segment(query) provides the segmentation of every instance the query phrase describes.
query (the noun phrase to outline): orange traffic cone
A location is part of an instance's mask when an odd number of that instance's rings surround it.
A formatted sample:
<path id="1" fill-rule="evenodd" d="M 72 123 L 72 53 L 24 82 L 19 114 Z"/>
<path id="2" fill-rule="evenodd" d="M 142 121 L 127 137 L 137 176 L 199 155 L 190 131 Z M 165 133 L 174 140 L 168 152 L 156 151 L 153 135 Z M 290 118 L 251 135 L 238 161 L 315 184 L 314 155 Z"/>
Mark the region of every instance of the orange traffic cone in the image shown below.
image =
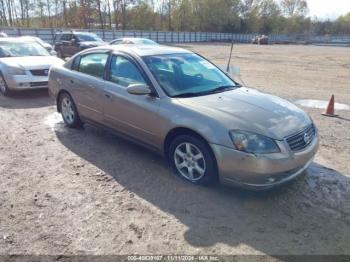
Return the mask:
<path id="1" fill-rule="evenodd" d="M 334 95 L 332 95 L 327 107 L 325 112 L 321 114 L 325 116 L 333 117 L 338 116 L 334 114 Z"/>

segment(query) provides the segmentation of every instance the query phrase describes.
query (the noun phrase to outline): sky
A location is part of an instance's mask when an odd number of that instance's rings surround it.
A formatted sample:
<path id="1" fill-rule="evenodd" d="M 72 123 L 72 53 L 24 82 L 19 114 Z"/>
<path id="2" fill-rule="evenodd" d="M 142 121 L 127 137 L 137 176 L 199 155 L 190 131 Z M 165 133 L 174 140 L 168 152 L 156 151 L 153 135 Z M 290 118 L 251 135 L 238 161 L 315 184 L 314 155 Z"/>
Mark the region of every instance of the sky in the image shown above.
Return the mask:
<path id="1" fill-rule="evenodd" d="M 321 19 L 334 19 L 341 15 L 343 15 L 349 12 L 350 12 L 350 0 L 307 0 L 308 5 L 309 9 L 309 16 L 313 18 L 315 16 L 316 16 Z"/>

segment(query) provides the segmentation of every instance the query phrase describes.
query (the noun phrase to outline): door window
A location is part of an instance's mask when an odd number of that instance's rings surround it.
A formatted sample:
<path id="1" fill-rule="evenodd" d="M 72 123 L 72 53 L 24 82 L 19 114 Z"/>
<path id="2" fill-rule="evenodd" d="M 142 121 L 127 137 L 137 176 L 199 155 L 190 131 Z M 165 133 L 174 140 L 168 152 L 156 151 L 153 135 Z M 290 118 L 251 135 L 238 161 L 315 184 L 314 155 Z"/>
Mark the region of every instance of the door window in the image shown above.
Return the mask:
<path id="1" fill-rule="evenodd" d="M 79 71 L 86 74 L 97 77 L 102 78 L 103 79 L 105 66 L 108 58 L 108 54 L 106 53 L 90 53 L 92 54 L 88 54 L 81 57 L 79 67 Z"/>
<path id="2" fill-rule="evenodd" d="M 64 34 L 62 35 L 60 40 L 63 41 L 70 41 L 72 37 L 72 35 L 70 34 Z"/>
<path id="3" fill-rule="evenodd" d="M 132 84 L 146 84 L 146 82 L 143 77 L 141 73 L 135 64 L 129 60 L 121 56 L 113 56 L 111 60 L 110 72 L 110 81 L 124 87 L 127 87 Z"/>

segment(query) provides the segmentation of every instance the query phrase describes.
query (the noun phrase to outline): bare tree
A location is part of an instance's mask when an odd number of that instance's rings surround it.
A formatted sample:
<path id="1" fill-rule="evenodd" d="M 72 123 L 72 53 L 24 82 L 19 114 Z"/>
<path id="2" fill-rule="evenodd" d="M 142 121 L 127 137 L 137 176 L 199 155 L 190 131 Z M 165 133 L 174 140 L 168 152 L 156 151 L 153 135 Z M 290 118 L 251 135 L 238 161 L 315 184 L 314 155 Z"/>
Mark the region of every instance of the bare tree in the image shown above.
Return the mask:
<path id="1" fill-rule="evenodd" d="M 282 0 L 281 2 L 281 6 L 283 11 L 285 15 L 290 17 L 293 16 L 298 15 L 302 16 L 306 15 L 308 11 L 308 7 L 307 2 L 306 0 Z"/>
<path id="2" fill-rule="evenodd" d="M 109 28 L 112 28 L 112 20 L 111 11 L 111 7 L 110 0 L 107 0 L 107 6 L 108 14 L 108 18 Z"/>
<path id="3" fill-rule="evenodd" d="M 104 21 L 102 13 L 102 9 L 101 0 L 96 0 L 97 7 L 99 19 L 101 29 L 104 29 Z"/>

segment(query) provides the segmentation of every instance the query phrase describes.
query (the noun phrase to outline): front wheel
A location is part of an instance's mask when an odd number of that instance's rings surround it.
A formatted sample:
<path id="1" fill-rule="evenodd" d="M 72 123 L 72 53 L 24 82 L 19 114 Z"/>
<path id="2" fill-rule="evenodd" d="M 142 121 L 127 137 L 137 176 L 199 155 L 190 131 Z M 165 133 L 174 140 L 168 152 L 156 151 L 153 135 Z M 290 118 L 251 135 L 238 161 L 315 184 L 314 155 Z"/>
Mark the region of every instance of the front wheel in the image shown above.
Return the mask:
<path id="1" fill-rule="evenodd" d="M 62 93 L 59 98 L 59 108 L 62 115 L 64 121 L 67 126 L 72 127 L 78 127 L 82 126 L 83 123 L 80 119 L 76 106 L 71 96 L 67 93 Z"/>
<path id="2" fill-rule="evenodd" d="M 63 53 L 62 53 L 61 49 L 58 49 L 57 52 L 57 57 L 58 57 L 62 59 L 64 59 Z"/>
<path id="3" fill-rule="evenodd" d="M 4 78 L 1 72 L 0 74 L 0 93 L 4 95 L 5 96 L 6 96 L 10 95 L 10 91 Z"/>
<path id="4" fill-rule="evenodd" d="M 170 163 L 175 172 L 184 178 L 192 183 L 197 184 L 208 185 L 213 183 L 217 181 L 217 175 L 216 160 L 207 143 L 201 139 L 194 136 L 188 135 L 182 135 L 175 138 L 172 142 L 169 149 L 169 156 Z"/>

